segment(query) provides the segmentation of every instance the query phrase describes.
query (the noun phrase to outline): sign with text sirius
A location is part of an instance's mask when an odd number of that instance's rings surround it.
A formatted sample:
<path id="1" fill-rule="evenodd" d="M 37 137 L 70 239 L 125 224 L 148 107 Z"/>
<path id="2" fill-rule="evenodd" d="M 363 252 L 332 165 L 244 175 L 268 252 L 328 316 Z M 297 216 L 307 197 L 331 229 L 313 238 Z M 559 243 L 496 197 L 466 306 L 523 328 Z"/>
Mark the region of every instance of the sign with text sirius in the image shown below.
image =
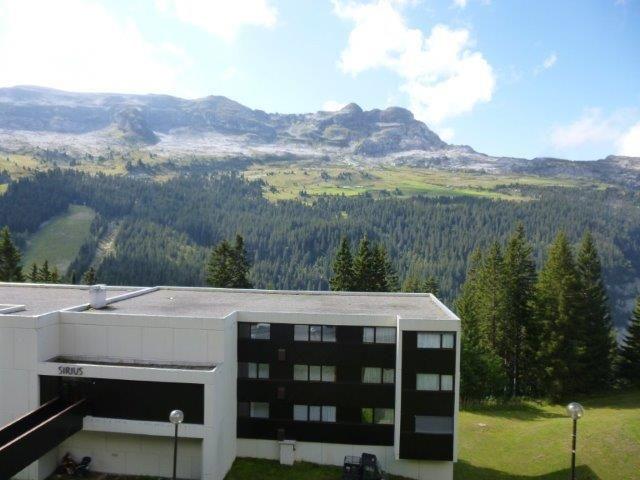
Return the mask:
<path id="1" fill-rule="evenodd" d="M 83 376 L 84 372 L 83 371 L 83 367 L 75 366 L 63 365 L 59 365 L 58 368 L 58 374 L 60 375 L 71 376 Z"/>

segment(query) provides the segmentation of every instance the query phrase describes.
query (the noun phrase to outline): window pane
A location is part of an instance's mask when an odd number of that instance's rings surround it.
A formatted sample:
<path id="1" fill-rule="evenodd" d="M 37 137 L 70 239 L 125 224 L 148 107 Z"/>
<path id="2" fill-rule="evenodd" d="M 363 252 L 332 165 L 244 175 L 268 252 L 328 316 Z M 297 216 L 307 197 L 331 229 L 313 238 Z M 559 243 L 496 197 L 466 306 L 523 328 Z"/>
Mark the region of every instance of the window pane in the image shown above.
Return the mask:
<path id="1" fill-rule="evenodd" d="M 269 404 L 265 402 L 251 402 L 250 407 L 250 416 L 253 418 L 269 418 Z"/>
<path id="2" fill-rule="evenodd" d="M 437 333 L 417 333 L 417 348 L 440 348 L 440 339 L 441 335 Z"/>
<path id="3" fill-rule="evenodd" d="M 362 408 L 361 413 L 361 419 L 363 423 L 373 423 L 373 416 L 374 416 L 372 408 Z"/>
<path id="4" fill-rule="evenodd" d="M 453 433 L 453 417 L 427 416 L 415 416 L 415 432 L 419 433 L 442 434 L 449 434 Z"/>
<path id="5" fill-rule="evenodd" d="M 309 339 L 309 326 L 307 325 L 295 325 L 294 330 L 294 340 L 297 341 L 308 341 Z"/>
<path id="6" fill-rule="evenodd" d="M 335 422 L 336 420 L 336 407 L 334 406 L 323 406 L 322 409 L 322 421 L 325 422 Z"/>
<path id="7" fill-rule="evenodd" d="M 325 382 L 335 382 L 335 375 L 336 367 L 334 366 L 322 366 L 322 381 Z"/>
<path id="8" fill-rule="evenodd" d="M 396 333 L 395 328 L 389 327 L 378 327 L 376 330 L 376 340 L 375 338 L 376 343 L 395 343 L 396 339 Z"/>
<path id="9" fill-rule="evenodd" d="M 442 348 L 454 348 L 454 334 L 446 333 L 442 335 Z"/>
<path id="10" fill-rule="evenodd" d="M 452 391 L 453 389 L 453 376 L 451 375 L 441 375 L 441 390 L 446 391 Z"/>
<path id="11" fill-rule="evenodd" d="M 321 407 L 319 406 L 309 406 L 309 421 L 320 421 L 321 419 Z"/>
<path id="12" fill-rule="evenodd" d="M 439 391 L 439 374 L 422 374 L 418 373 L 416 381 L 416 390 Z"/>
<path id="13" fill-rule="evenodd" d="M 312 381 L 321 381 L 321 367 L 319 366 L 309 366 L 309 380 Z"/>
<path id="14" fill-rule="evenodd" d="M 374 423 L 379 424 L 394 424 L 394 409 L 382 408 L 376 408 L 374 411 Z"/>
<path id="15" fill-rule="evenodd" d="M 383 383 L 390 384 L 394 383 L 394 373 L 395 373 L 394 369 L 383 369 Z"/>
<path id="16" fill-rule="evenodd" d="M 257 364 L 255 363 L 248 363 L 248 377 L 251 378 L 257 378 Z"/>
<path id="17" fill-rule="evenodd" d="M 250 413 L 250 407 L 249 402 L 238 402 L 238 416 L 241 417 L 249 417 Z"/>
<path id="18" fill-rule="evenodd" d="M 294 416 L 294 420 L 301 421 L 307 421 L 308 419 L 308 409 L 307 405 L 294 405 L 293 416 Z"/>
<path id="19" fill-rule="evenodd" d="M 305 365 L 294 365 L 294 380 L 303 381 L 307 381 L 308 379 L 308 367 Z"/>
<path id="20" fill-rule="evenodd" d="M 377 367 L 364 367 L 362 370 L 362 383 L 381 383 L 381 369 Z"/>
<path id="21" fill-rule="evenodd" d="M 323 333 L 323 341 L 326 342 L 335 342 L 336 340 L 336 327 L 334 326 L 324 326 L 322 327 Z"/>
<path id="22" fill-rule="evenodd" d="M 313 341 L 321 341 L 322 339 L 321 335 L 322 327 L 317 325 L 311 325 L 309 329 L 310 329 L 310 340 Z"/>
<path id="23" fill-rule="evenodd" d="M 259 364 L 258 374 L 258 378 L 263 379 L 268 379 L 269 377 L 269 364 Z"/>
<path id="24" fill-rule="evenodd" d="M 374 343 L 375 339 L 374 334 L 375 336 L 375 329 L 372 327 L 364 327 L 363 330 L 363 342 L 366 343 Z"/>
<path id="25" fill-rule="evenodd" d="M 251 324 L 251 339 L 270 339 L 270 324 L 266 323 L 261 323 L 257 324 Z"/>

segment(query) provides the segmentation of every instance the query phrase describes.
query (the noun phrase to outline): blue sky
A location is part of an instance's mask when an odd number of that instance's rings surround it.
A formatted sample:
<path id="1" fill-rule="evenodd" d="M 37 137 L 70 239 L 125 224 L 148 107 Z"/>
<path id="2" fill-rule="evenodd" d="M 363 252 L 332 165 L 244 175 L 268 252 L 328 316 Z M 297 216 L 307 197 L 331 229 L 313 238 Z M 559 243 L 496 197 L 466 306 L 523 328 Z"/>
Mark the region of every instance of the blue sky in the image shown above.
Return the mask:
<path id="1" fill-rule="evenodd" d="M 154 92 L 190 97 L 222 94 L 253 108 L 286 113 L 335 108 L 352 101 L 368 109 L 399 105 L 409 108 L 447 141 L 469 145 L 489 154 L 530 157 L 553 156 L 576 159 L 593 159 L 616 153 L 640 156 L 640 0 L 552 0 L 165 0 L 132 1 L 67 0 L 0 0 L 0 85 L 33 84 L 80 91 Z"/>

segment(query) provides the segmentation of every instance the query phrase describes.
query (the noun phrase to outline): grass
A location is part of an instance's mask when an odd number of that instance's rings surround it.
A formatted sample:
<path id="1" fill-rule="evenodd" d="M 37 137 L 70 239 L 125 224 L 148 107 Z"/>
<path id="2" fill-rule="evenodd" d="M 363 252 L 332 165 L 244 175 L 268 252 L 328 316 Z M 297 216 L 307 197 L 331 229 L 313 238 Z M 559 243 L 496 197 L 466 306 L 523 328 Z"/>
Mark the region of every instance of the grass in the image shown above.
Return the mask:
<path id="1" fill-rule="evenodd" d="M 28 273 L 31 266 L 34 262 L 40 265 L 44 260 L 48 260 L 50 267 L 56 266 L 60 274 L 64 274 L 71 263 L 78 253 L 82 245 L 89 234 L 91 223 L 96 214 L 91 208 L 77 205 L 70 205 L 68 211 L 48 221 L 28 240 L 26 252 L 23 261 L 24 271 Z"/>
<path id="2" fill-rule="evenodd" d="M 490 405 L 467 409 L 460 414 L 459 460 L 455 467 L 455 480 L 566 480 L 569 474 L 571 421 L 566 416 L 564 406 L 528 401 L 507 405 Z M 585 417 L 579 421 L 577 457 L 577 479 L 582 480 L 631 480 L 640 478 L 640 390 L 578 400 L 585 406 Z M 292 467 L 281 466 L 275 461 L 238 458 L 225 480 L 340 480 L 340 468 L 300 462 Z M 95 480 L 131 480 L 142 477 L 95 476 Z"/>
<path id="3" fill-rule="evenodd" d="M 271 200 L 295 199 L 300 197 L 300 192 L 304 191 L 311 197 L 325 194 L 351 196 L 366 193 L 379 197 L 384 196 L 408 197 L 417 195 L 438 196 L 459 196 L 463 195 L 508 200 L 529 200 L 519 192 L 519 186 L 551 186 L 574 187 L 581 185 L 578 181 L 566 179 L 554 179 L 531 176 L 520 176 L 485 174 L 480 172 L 452 172 L 413 167 L 377 167 L 364 170 L 359 168 L 334 165 L 319 166 L 311 164 L 254 164 L 244 173 L 248 179 L 261 179 L 266 182 L 265 195 Z M 502 189 L 503 185 L 509 185 L 510 189 Z"/>

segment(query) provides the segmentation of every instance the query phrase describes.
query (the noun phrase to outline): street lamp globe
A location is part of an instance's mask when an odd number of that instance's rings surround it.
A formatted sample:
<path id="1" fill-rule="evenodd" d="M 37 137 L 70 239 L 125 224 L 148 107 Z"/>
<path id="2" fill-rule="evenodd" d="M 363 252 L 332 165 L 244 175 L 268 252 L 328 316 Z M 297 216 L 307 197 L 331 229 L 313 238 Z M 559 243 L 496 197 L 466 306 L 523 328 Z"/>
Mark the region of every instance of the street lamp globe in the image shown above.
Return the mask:
<path id="1" fill-rule="evenodd" d="M 580 404 L 576 402 L 572 402 L 567 405 L 566 409 L 568 414 L 574 421 L 579 419 L 583 417 L 584 413 L 584 409 L 581 404 Z"/>
<path id="2" fill-rule="evenodd" d="M 184 418 L 184 413 L 180 410 L 172 410 L 170 414 L 169 419 L 171 423 L 175 425 L 180 424 L 183 422 Z"/>

